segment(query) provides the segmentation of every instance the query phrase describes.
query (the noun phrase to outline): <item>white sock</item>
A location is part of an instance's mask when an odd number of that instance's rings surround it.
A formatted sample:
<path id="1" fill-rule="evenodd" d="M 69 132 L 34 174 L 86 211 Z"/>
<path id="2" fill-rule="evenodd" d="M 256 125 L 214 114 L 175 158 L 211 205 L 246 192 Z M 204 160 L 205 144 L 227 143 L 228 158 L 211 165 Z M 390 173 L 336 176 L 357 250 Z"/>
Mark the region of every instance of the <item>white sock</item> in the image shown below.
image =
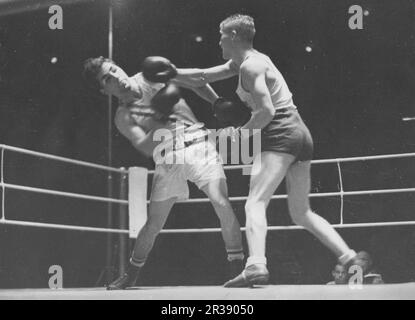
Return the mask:
<path id="1" fill-rule="evenodd" d="M 249 256 L 246 263 L 246 267 L 251 266 L 249 265 L 260 264 L 267 264 L 267 260 L 265 256 Z"/>
<path id="2" fill-rule="evenodd" d="M 350 260 L 356 256 L 356 252 L 354 250 L 350 250 L 338 258 L 338 261 L 343 265 L 347 264 Z"/>

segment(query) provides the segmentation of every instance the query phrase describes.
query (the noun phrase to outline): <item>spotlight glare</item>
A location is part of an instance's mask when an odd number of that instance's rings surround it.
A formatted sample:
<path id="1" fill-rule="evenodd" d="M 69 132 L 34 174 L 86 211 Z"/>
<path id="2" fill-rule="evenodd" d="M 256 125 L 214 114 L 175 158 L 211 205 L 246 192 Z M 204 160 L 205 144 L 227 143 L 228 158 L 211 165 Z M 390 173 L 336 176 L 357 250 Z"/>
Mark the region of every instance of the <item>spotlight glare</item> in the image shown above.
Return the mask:
<path id="1" fill-rule="evenodd" d="M 306 52 L 311 53 L 313 49 L 312 48 L 311 46 L 306 46 L 305 49 Z"/>
<path id="2" fill-rule="evenodd" d="M 203 40 L 202 36 L 196 36 L 195 39 L 195 41 L 199 43 L 203 41 Z"/>
<path id="3" fill-rule="evenodd" d="M 53 64 L 56 64 L 58 60 L 58 58 L 56 57 L 52 57 L 50 62 Z"/>

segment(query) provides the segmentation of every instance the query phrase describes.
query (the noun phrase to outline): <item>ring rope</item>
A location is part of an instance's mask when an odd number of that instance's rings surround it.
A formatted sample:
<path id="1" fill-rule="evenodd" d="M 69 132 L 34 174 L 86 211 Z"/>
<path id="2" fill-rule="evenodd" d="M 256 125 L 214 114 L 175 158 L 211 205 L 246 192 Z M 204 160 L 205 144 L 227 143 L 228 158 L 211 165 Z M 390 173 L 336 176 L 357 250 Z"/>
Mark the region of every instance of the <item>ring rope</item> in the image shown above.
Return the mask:
<path id="1" fill-rule="evenodd" d="M 345 228 L 368 227 L 375 227 L 398 226 L 402 226 L 415 225 L 415 221 L 399 221 L 395 222 L 389 222 L 367 223 L 361 223 L 339 224 L 331 224 L 335 228 Z M 194 228 L 192 229 L 165 229 L 160 232 L 163 233 L 168 233 L 172 234 L 179 233 L 212 233 L 221 232 L 221 228 L 202 228 L 198 229 Z M 267 229 L 269 231 L 294 230 L 306 230 L 305 228 L 297 225 L 290 226 L 268 226 Z M 240 231 L 246 231 L 246 227 L 242 227 Z"/>
<path id="2" fill-rule="evenodd" d="M 343 224 L 344 203 L 344 193 L 342 175 L 341 168 L 341 164 L 338 160 L 337 164 L 339 177 L 340 191 L 340 197 L 341 201 L 340 206 L 340 223 Z"/>
<path id="3" fill-rule="evenodd" d="M 102 232 L 108 233 L 127 234 L 129 233 L 129 230 L 121 229 L 102 228 L 94 227 L 90 227 L 70 225 L 47 223 L 31 222 L 27 221 L 11 220 L 0 220 L 0 224 L 9 225 L 22 226 L 39 227 L 41 228 L 60 229 L 78 231 Z"/>
<path id="4" fill-rule="evenodd" d="M 83 194 L 67 192 L 53 190 L 40 188 L 31 187 L 12 184 L 6 183 L 1 183 L 2 188 L 18 190 L 38 193 L 54 195 L 88 200 L 98 201 L 110 203 L 116 203 L 126 205 L 128 205 L 128 200 L 125 200 L 109 198 L 104 197 L 87 195 Z"/>
<path id="5" fill-rule="evenodd" d="M 398 221 L 396 222 L 389 222 L 367 223 L 361 223 L 339 224 L 331 224 L 335 228 L 341 228 L 374 227 L 399 226 L 406 226 L 411 225 L 409 226 L 415 225 L 415 221 Z M 192 229 L 165 229 L 160 232 L 163 233 L 168 233 L 172 234 L 179 233 L 212 233 L 221 232 L 221 228 L 202 228 L 198 229 L 194 228 Z M 305 228 L 297 225 L 290 226 L 268 226 L 267 229 L 269 231 L 294 230 L 306 230 Z M 242 227 L 240 231 L 246 231 L 246 227 Z"/>
<path id="6" fill-rule="evenodd" d="M 347 196 L 366 195 L 377 194 L 381 194 L 406 193 L 415 192 L 415 188 L 404 188 L 400 189 L 379 189 L 375 190 L 353 191 L 338 192 L 316 193 L 309 193 L 309 197 L 327 197 L 342 196 L 340 195 Z M 177 203 L 193 203 L 210 202 L 209 198 L 192 198 L 194 199 L 182 200 L 177 201 Z M 247 200 L 248 196 L 240 196 L 236 197 L 229 197 L 229 201 L 243 201 Z M 271 200 L 278 199 L 286 199 L 289 197 L 285 194 L 286 195 L 275 195 L 271 197 Z M 146 202 L 149 203 L 149 201 Z"/>
<path id="7" fill-rule="evenodd" d="M 404 153 L 400 154 L 393 154 L 385 155 L 367 156 L 356 157 L 344 158 L 322 159 L 316 160 L 312 160 L 310 164 L 326 164 L 340 162 L 352 162 L 359 161 L 376 160 L 389 159 L 400 158 L 404 158 L 415 157 L 415 153 Z M 242 165 L 224 165 L 224 170 L 231 170 L 248 168 L 252 166 L 252 164 L 244 164 Z M 154 170 L 149 170 L 148 173 L 150 174 L 154 174 Z"/>
<path id="8" fill-rule="evenodd" d="M 54 229 L 58 229 L 78 231 L 101 232 L 121 234 L 129 234 L 129 230 L 123 229 L 119 229 L 103 228 L 69 225 L 46 223 L 33 222 L 14 220 L 0 220 L 0 224 L 8 225 L 25 226 Z M 415 221 L 398 221 L 396 222 L 359 223 L 339 224 L 331 224 L 335 228 L 353 228 L 376 227 L 405 226 L 411 226 L 415 225 Z M 161 233 L 171 234 L 188 233 L 216 233 L 221 232 L 221 228 L 188 228 L 186 229 L 167 229 L 161 230 Z M 271 226 L 267 227 L 267 231 L 301 230 L 305 230 L 304 227 L 294 225 L 292 226 Z M 240 231 L 246 231 L 246 227 L 242 227 Z"/>
<path id="9" fill-rule="evenodd" d="M 13 151 L 19 153 L 31 155 L 58 161 L 69 163 L 86 167 L 89 167 L 106 171 L 121 173 L 128 173 L 128 171 L 126 170 L 110 167 L 79 160 L 76 160 L 64 157 L 43 153 L 25 149 L 16 147 L 8 146 L 9 145 L 0 144 L 0 149 L 5 150 Z"/>

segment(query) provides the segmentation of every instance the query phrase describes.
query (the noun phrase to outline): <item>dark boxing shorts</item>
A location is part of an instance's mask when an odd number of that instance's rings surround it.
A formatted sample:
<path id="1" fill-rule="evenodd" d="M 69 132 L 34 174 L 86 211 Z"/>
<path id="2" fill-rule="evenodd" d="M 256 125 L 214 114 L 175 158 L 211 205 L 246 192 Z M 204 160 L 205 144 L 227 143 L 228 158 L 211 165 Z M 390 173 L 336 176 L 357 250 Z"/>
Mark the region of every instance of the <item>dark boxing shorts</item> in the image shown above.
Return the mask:
<path id="1" fill-rule="evenodd" d="M 311 160 L 313 156 L 313 142 L 312 137 L 309 131 L 295 107 L 286 107 L 288 108 L 278 109 L 273 119 L 261 132 L 261 152 L 270 151 L 290 154 L 296 157 L 296 161 L 304 161 Z"/>

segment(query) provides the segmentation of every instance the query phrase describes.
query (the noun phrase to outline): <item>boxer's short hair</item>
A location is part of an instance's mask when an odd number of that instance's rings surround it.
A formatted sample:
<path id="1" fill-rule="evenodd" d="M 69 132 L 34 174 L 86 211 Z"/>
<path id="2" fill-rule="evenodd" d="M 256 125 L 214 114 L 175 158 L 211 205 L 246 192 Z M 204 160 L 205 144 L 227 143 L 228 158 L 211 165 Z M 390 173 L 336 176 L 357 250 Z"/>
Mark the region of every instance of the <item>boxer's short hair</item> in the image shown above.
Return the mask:
<path id="1" fill-rule="evenodd" d="M 230 16 L 224 20 L 220 24 L 220 28 L 226 31 L 232 29 L 230 30 L 235 30 L 242 40 L 247 42 L 252 43 L 256 32 L 255 27 L 254 20 L 251 16 L 239 14 L 235 14 Z"/>
<path id="2" fill-rule="evenodd" d="M 89 58 L 84 61 L 83 68 L 83 76 L 88 87 L 92 90 L 97 90 L 101 89 L 101 86 L 97 79 L 97 76 L 99 73 L 103 64 L 103 63 L 107 62 L 116 65 L 114 61 L 108 58 L 106 58 L 102 56 L 98 57 L 92 58 Z"/>

